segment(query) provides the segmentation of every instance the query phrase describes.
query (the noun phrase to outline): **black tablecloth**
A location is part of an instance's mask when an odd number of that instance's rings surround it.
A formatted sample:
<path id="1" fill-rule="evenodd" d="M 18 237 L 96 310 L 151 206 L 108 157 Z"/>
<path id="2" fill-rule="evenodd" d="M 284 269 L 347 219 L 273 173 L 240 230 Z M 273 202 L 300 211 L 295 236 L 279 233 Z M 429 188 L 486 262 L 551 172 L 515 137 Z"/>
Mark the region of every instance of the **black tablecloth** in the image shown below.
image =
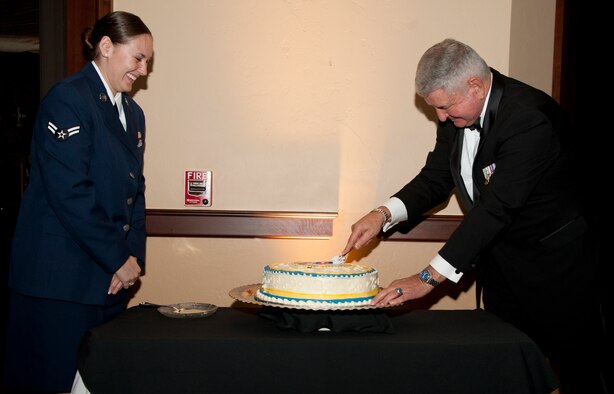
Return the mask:
<path id="1" fill-rule="evenodd" d="M 79 350 L 79 370 L 85 384 L 93 394 L 118 393 L 336 393 L 549 393 L 557 386 L 555 377 L 539 349 L 525 334 L 483 310 L 443 311 L 405 311 L 385 310 L 394 329 L 392 333 L 354 332 L 303 332 L 279 329 L 274 321 L 258 316 L 257 309 L 246 310 L 220 307 L 212 316 L 196 319 L 174 319 L 163 316 L 154 309 L 133 306 L 113 321 L 91 331 L 84 339 Z"/>

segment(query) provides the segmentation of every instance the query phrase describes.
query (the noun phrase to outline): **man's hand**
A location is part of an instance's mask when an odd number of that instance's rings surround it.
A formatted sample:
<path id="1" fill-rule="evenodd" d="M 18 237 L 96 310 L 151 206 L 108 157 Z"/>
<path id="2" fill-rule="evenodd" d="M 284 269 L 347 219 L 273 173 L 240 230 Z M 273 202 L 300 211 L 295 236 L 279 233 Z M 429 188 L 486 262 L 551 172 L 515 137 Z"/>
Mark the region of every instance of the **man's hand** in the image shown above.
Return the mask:
<path id="1" fill-rule="evenodd" d="M 406 301 L 420 298 L 431 292 L 434 287 L 422 282 L 417 274 L 409 277 L 394 280 L 390 285 L 379 292 L 372 301 L 370 304 L 381 307 L 389 305 L 397 305 Z"/>
<path id="2" fill-rule="evenodd" d="M 353 224 L 351 228 L 352 232 L 344 249 L 341 254 L 346 254 L 354 248 L 359 249 L 366 244 L 372 239 L 379 234 L 384 223 L 384 215 L 376 211 L 374 212 L 370 212 L 361 218 L 360 220 Z M 386 211 L 390 218 L 390 213 L 386 207 L 379 207 Z"/>

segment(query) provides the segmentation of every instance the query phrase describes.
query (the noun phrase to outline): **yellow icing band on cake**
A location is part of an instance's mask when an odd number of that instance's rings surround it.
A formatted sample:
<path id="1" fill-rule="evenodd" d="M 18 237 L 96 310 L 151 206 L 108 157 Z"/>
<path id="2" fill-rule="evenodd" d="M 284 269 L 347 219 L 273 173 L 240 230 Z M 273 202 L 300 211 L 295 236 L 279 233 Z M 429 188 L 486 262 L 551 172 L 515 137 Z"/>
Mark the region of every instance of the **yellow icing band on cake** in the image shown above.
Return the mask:
<path id="1" fill-rule="evenodd" d="M 273 296 L 278 296 L 292 298 L 322 299 L 346 299 L 359 298 L 372 297 L 376 295 L 379 291 L 379 289 L 375 289 L 369 292 L 360 293 L 342 294 L 320 294 L 300 293 L 296 292 L 279 290 L 275 289 L 267 288 L 265 292 Z"/>

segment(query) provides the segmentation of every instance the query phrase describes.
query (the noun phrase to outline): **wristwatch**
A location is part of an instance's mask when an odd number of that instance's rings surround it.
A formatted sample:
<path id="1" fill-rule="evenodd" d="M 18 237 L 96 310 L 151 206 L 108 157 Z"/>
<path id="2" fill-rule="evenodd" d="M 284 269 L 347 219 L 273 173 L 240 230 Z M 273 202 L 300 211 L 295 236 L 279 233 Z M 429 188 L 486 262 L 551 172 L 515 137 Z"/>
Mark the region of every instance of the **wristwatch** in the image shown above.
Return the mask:
<path id="1" fill-rule="evenodd" d="M 438 286 L 440 283 L 434 279 L 433 280 L 432 274 L 428 268 L 426 268 L 420 272 L 418 276 L 421 281 L 425 283 L 434 287 Z"/>
<path id="2" fill-rule="evenodd" d="M 384 220 L 383 224 L 390 222 L 391 218 L 388 214 L 384 209 L 378 207 L 378 208 L 373 209 L 371 212 L 378 212 L 383 215 Z"/>

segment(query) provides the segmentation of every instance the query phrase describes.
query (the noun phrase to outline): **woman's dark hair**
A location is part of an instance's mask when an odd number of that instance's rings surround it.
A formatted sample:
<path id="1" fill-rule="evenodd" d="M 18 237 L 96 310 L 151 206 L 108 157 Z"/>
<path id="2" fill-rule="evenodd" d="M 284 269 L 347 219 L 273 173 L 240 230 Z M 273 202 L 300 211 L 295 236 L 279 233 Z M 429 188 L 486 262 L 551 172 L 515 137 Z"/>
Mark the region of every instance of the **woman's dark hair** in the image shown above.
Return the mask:
<path id="1" fill-rule="evenodd" d="M 95 24 L 93 28 L 86 28 L 82 35 L 84 57 L 88 60 L 94 60 L 98 54 L 98 44 L 104 36 L 108 36 L 113 43 L 117 43 L 124 44 L 134 37 L 143 34 L 147 34 L 152 35 L 148 28 L 138 16 L 124 11 L 116 11 L 108 14 L 98 20 Z"/>

